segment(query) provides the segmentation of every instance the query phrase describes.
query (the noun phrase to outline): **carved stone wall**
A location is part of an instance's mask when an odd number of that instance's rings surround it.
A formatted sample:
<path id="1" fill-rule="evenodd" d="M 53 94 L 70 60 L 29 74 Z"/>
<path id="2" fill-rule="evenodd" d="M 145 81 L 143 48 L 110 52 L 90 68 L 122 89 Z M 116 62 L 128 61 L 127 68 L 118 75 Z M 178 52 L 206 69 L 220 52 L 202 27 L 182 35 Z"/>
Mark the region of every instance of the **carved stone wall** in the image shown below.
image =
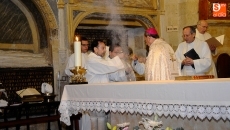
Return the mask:
<path id="1" fill-rule="evenodd" d="M 189 25 L 195 25 L 198 20 L 198 4 L 199 0 L 118 0 L 43 0 L 1 0 L 0 3 L 0 49 L 10 42 L 12 48 L 16 48 L 20 50 L 33 50 L 33 47 L 37 47 L 39 54 L 35 54 L 27 52 L 26 53 L 20 53 L 0 51 L 0 60 L 7 66 L 20 64 L 22 67 L 28 65 L 32 66 L 39 65 L 39 66 L 46 65 L 52 65 L 54 68 L 54 76 L 60 71 L 62 76 L 64 75 L 65 61 L 69 55 L 65 51 L 69 49 L 69 44 L 73 42 L 73 36 L 77 27 L 82 24 L 98 25 L 103 23 L 105 25 L 110 23 L 111 14 L 115 16 L 119 15 L 121 21 L 115 21 L 120 25 L 132 25 L 143 29 L 152 26 L 156 27 L 162 38 L 163 38 L 176 50 L 177 46 L 182 40 L 182 27 Z M 229 21 L 209 21 L 210 25 L 208 30 L 214 37 L 225 33 L 226 35 L 223 47 L 218 48 L 219 53 L 225 52 L 229 54 L 230 46 L 229 38 L 230 33 L 229 26 Z M 11 5 L 16 1 L 23 3 L 27 6 L 32 6 L 27 8 L 33 12 L 34 19 L 26 19 L 29 17 L 22 14 L 27 10 L 20 9 L 18 5 Z M 140 32 L 136 31 L 141 35 L 131 37 L 133 42 L 137 45 L 138 48 L 142 48 L 139 42 L 143 41 L 141 37 L 142 29 Z M 165 31 L 167 26 L 178 26 L 178 31 L 170 32 Z M 30 27 L 31 21 L 37 23 L 37 30 Z M 129 30 L 128 33 L 136 33 L 134 28 Z M 54 87 L 58 86 L 56 78 L 54 80 Z M 115 12 L 111 12 L 111 8 L 116 8 Z M 11 60 L 10 64 L 7 64 L 6 59 Z M 36 41 L 40 46 L 33 46 Z M 57 88 L 55 93 L 59 94 L 59 89 Z M 4 51 L 11 47 L 5 46 Z M 17 46 L 23 42 L 24 46 Z M 194 124 L 195 121 L 191 121 L 190 124 Z M 16 44 L 12 44 L 14 39 L 17 39 L 13 42 Z M 23 61 L 23 65 L 19 63 Z M 32 8 L 37 8 L 36 11 Z M 37 38 L 34 38 L 37 33 Z M 192 125 L 190 129 L 194 128 Z M 33 34 L 34 30 L 36 33 Z"/>
<path id="2" fill-rule="evenodd" d="M 2 0 L 4 1 L 0 1 L 0 31 L 0 43 L 11 44 L 21 44 L 19 43 L 28 44 L 32 44 L 32 33 L 30 28 L 29 27 L 29 23 L 26 18 L 26 17 L 20 9 L 12 2 L 7 0 Z M 14 49 L 13 47 L 12 49 Z"/>
<path id="3" fill-rule="evenodd" d="M 84 24 L 85 21 L 91 21 L 95 24 L 100 24 L 103 20 L 103 22 L 106 21 L 108 25 L 112 21 L 111 18 L 112 16 L 113 18 L 118 16 L 121 20 L 114 19 L 114 21 L 119 22 L 121 23 L 119 24 L 124 24 L 124 22 L 129 21 L 131 25 L 131 20 L 134 24 L 134 22 L 139 23 L 139 25 L 145 28 L 151 27 L 155 27 L 159 30 L 159 24 L 160 20 L 159 16 L 164 12 L 160 10 L 165 9 L 161 6 L 162 0 L 161 2 L 157 0 L 135 0 L 131 1 L 123 0 L 93 0 L 95 1 L 89 0 L 85 0 L 81 1 L 77 0 L 73 0 L 68 3 L 64 6 L 70 10 L 67 13 L 67 17 L 68 23 L 69 25 L 67 30 L 68 32 L 68 39 L 69 43 L 73 42 L 74 31 L 80 24 Z"/>
<path id="4" fill-rule="evenodd" d="M 21 1 L 15 0 L 2 0 L 0 3 L 0 31 L 1 35 L 0 36 L 0 61 L 2 62 L 1 67 L 29 67 L 50 66 L 54 66 L 54 75 L 56 75 L 59 68 L 59 61 L 58 50 L 59 46 L 58 35 L 58 28 L 57 21 L 53 12 L 48 2 L 43 0 L 19 0 Z M 54 85 L 56 87 L 56 79 Z M 59 91 L 56 88 L 55 91 Z"/>
<path id="5" fill-rule="evenodd" d="M 112 1 L 106 0 L 74 0 L 74 3 L 85 2 L 89 3 L 90 4 L 96 3 L 97 4 L 104 5 L 109 3 L 111 6 L 111 4 L 117 6 L 129 7 L 142 8 L 148 8 L 155 9 L 159 8 L 159 4 L 160 4 L 159 0 L 130 0 L 132 1 L 128 0 L 110 0 Z"/>
<path id="6" fill-rule="evenodd" d="M 38 53 L 42 49 L 49 47 L 49 43 L 48 37 L 50 32 L 52 37 L 57 37 L 57 33 L 55 33 L 55 31 L 58 27 L 55 19 L 53 15 L 47 2 L 38 0 L 33 1 L 22 0 L 20 4 L 18 2 L 14 1 L 2 0 L 0 6 L 1 6 L 0 15 L 1 22 L 0 25 L 0 34 L 1 32 L 0 39 L 0 43 L 2 44 L 1 48 L 5 49 L 18 50 L 25 50 L 34 52 Z M 26 46 L 28 44 L 34 44 L 39 41 L 38 46 L 34 45 L 30 46 L 27 49 Z M 23 48 L 19 46 L 17 46 L 21 44 L 25 44 Z M 31 25 L 32 23 L 36 24 L 32 27 Z M 34 35 L 38 35 L 38 38 L 34 36 Z M 26 6 L 23 9 L 22 6 Z M 30 14 L 32 15 L 26 15 L 28 14 L 26 13 Z M 35 31 L 37 33 L 32 33 Z M 4 44 L 8 44 L 8 46 L 6 45 Z M 15 46 L 11 45 L 15 44 Z"/>

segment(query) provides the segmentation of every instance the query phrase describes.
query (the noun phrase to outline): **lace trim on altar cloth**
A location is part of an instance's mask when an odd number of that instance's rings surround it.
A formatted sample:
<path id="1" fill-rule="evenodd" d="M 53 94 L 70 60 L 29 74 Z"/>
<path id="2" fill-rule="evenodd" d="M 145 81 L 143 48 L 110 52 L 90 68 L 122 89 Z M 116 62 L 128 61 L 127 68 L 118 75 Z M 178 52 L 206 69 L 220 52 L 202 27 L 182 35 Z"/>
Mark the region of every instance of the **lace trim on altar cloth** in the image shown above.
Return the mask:
<path id="1" fill-rule="evenodd" d="M 207 118 L 209 120 L 213 118 L 217 120 L 221 119 L 222 118 L 223 120 L 230 119 L 230 106 L 219 106 L 201 105 L 197 105 L 175 104 L 163 104 L 147 103 L 125 102 L 114 102 L 94 101 L 61 101 L 59 108 L 59 112 L 61 113 L 61 118 L 59 119 L 67 125 L 70 125 L 70 117 L 72 114 L 76 114 L 75 115 L 84 111 L 94 111 L 92 110 L 103 111 L 108 112 L 108 111 L 125 113 L 138 113 L 146 115 L 149 115 L 156 114 L 160 116 L 164 115 L 165 116 L 173 116 L 185 118 L 185 117 L 190 118 L 194 117 L 196 119 L 197 117 L 201 119 Z"/>

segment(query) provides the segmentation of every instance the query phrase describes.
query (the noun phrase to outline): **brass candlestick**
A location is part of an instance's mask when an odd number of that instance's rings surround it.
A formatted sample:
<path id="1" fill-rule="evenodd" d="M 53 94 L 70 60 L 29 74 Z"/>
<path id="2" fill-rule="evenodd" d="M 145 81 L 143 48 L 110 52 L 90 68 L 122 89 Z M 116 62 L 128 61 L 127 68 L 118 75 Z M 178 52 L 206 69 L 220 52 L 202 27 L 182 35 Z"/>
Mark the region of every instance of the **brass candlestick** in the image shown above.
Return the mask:
<path id="1" fill-rule="evenodd" d="M 86 72 L 86 69 L 85 68 L 80 66 L 76 66 L 75 68 L 69 70 L 75 75 L 71 76 L 71 83 L 86 83 L 87 82 L 85 76 L 84 76 Z"/>

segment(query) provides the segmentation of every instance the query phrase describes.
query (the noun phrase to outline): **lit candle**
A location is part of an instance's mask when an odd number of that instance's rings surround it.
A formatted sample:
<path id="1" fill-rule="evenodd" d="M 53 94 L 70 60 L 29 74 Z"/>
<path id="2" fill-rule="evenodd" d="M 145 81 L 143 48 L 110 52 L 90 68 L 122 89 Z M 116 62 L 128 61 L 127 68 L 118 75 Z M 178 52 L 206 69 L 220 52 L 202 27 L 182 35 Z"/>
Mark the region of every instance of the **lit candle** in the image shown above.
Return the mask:
<path id="1" fill-rule="evenodd" d="M 74 64 L 75 62 L 75 67 L 80 66 L 81 66 L 81 43 L 82 42 L 78 41 L 78 37 L 76 37 L 76 41 L 74 43 L 74 52 L 75 60 Z"/>

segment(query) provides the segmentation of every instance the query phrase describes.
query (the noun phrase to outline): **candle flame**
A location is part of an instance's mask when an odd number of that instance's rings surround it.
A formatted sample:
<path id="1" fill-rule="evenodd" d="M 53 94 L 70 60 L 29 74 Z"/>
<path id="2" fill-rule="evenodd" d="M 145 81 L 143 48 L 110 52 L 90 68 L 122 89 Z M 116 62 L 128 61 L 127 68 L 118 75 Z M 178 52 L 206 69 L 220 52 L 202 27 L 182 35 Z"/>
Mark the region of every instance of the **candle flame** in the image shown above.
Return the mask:
<path id="1" fill-rule="evenodd" d="M 77 36 L 75 37 L 76 41 L 78 41 L 78 37 Z"/>

